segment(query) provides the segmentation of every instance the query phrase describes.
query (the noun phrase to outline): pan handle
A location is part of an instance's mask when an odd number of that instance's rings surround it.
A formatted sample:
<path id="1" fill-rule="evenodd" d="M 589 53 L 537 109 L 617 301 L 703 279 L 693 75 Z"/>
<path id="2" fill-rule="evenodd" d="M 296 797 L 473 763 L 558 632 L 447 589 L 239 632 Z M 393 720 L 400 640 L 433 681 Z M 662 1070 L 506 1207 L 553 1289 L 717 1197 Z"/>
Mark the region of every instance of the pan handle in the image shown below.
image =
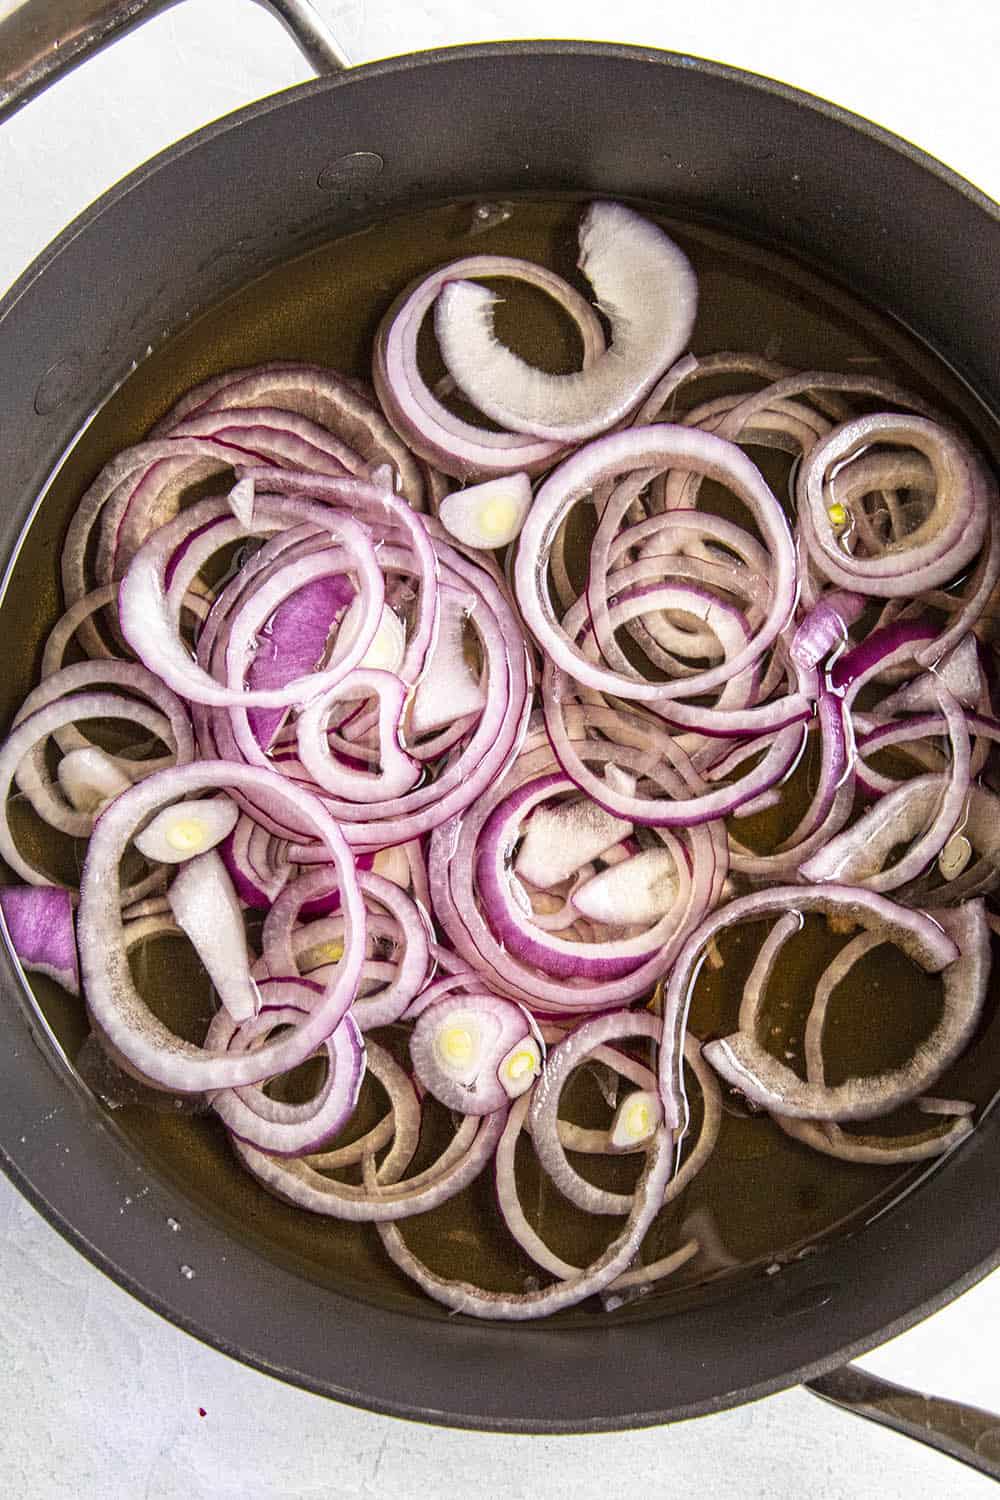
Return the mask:
<path id="1" fill-rule="evenodd" d="M 154 15 L 175 6 L 180 0 L 12 0 L 0 0 L 0 123 L 61 76 L 123 34 Z M 282 22 L 317 75 L 347 69 L 350 62 L 310 0 L 255 0 Z"/>
<path id="2" fill-rule="evenodd" d="M 881 1379 L 854 1365 L 850 1364 L 804 1382 L 806 1388 L 821 1398 L 845 1410 L 891 1429 L 962 1462 L 995 1480 L 1000 1482 L 1000 1416 L 959 1402 L 923 1394 Z"/>

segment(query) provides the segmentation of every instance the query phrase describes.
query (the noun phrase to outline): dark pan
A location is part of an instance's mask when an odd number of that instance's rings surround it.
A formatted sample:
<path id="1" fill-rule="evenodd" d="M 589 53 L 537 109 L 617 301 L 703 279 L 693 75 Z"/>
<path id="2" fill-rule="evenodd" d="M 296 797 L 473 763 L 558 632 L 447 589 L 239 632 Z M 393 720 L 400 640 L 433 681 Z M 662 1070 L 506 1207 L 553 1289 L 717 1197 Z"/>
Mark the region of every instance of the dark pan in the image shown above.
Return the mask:
<path id="1" fill-rule="evenodd" d="M 0 552 L 10 554 L 53 467 L 85 419 L 145 353 L 196 311 L 305 249 L 413 205 L 534 190 L 613 195 L 648 201 L 789 250 L 897 318 L 934 348 L 992 409 L 1000 409 L 1000 347 L 994 325 L 1000 298 L 1000 218 L 996 205 L 934 161 L 875 127 L 786 87 L 724 67 L 657 51 L 572 43 L 516 43 L 435 52 L 338 73 L 244 109 L 178 144 L 107 193 L 46 250 L 0 305 L 0 350 L 6 499 L 0 519 Z M 391 1311 L 319 1288 L 233 1238 L 192 1204 L 184 1204 L 185 1258 L 213 1272 L 185 1281 L 165 1221 L 178 1210 L 178 1195 L 154 1175 L 70 1071 L 4 953 L 0 953 L 0 1004 L 6 1043 L 0 1054 L 0 1161 L 13 1180 L 56 1229 L 118 1283 L 181 1327 L 249 1364 L 317 1392 L 379 1411 L 450 1425 L 511 1431 L 595 1431 L 659 1423 L 722 1409 L 829 1372 L 940 1308 L 1000 1263 L 1000 1117 L 989 1114 L 967 1144 L 893 1210 L 774 1278 L 749 1279 L 664 1318 L 577 1327 L 506 1327 Z M 1 34 L 0 57 L 16 62 L 7 108 L 41 86 L 51 69 L 51 8 L 35 2 L 14 13 L 37 24 Z M 95 42 L 85 22 L 102 12 L 101 40 L 135 19 L 142 5 L 74 2 L 77 53 Z M 831 1375 L 825 1392 L 858 1403 L 876 1395 Z M 314 25 L 307 48 L 330 66 L 337 56 Z M 297 3 L 270 5 L 292 23 L 310 9 Z"/>

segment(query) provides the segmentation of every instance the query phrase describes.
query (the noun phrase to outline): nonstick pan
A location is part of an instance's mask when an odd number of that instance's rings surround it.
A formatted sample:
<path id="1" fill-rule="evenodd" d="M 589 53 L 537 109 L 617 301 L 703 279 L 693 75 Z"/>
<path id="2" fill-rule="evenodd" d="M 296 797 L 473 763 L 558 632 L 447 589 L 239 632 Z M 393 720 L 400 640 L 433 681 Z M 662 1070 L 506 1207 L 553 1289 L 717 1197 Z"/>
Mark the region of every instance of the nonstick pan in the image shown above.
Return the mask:
<path id="1" fill-rule="evenodd" d="M 923 154 L 841 111 L 763 79 L 665 52 L 571 43 L 524 43 L 457 49 L 340 71 L 341 56 L 308 6 L 289 0 L 268 5 L 304 38 L 304 51 L 330 75 L 245 109 L 183 141 L 114 189 L 60 236 L 19 281 L 0 308 L 0 381 L 4 394 L 5 501 L 0 519 L 0 552 L 10 554 L 50 471 L 89 414 L 147 351 L 192 314 L 293 255 L 391 213 L 447 199 L 551 191 L 630 197 L 785 248 L 913 328 L 994 409 L 1000 406 L 1000 355 L 993 326 L 1000 288 L 1000 217 L 994 204 Z M 341 1400 L 416 1419 L 508 1431 L 596 1431 L 664 1422 L 721 1409 L 812 1378 L 824 1393 L 886 1412 L 906 1408 L 839 1367 L 940 1307 L 1000 1263 L 1000 1206 L 995 1189 L 1000 1127 L 995 1113 L 897 1208 L 773 1278 L 752 1279 L 662 1319 L 514 1329 L 390 1311 L 318 1288 L 235 1238 L 191 1204 L 186 1214 L 188 1258 L 214 1266 L 212 1278 L 181 1280 L 165 1224 L 178 1199 L 126 1142 L 69 1069 L 4 953 L 0 959 L 0 1003 L 7 1042 L 0 1059 L 0 1155 L 7 1173 L 60 1232 L 117 1282 L 183 1328 L 256 1367 Z M 13 109 L 68 64 L 163 4 L 28 1 L 0 25 L 5 110 Z M 975 1440 L 996 1419 L 959 1410 L 949 1438 L 944 1402 L 897 1420 L 996 1475 L 996 1457 Z M 72 1142 L 72 1176 L 59 1158 Z"/>

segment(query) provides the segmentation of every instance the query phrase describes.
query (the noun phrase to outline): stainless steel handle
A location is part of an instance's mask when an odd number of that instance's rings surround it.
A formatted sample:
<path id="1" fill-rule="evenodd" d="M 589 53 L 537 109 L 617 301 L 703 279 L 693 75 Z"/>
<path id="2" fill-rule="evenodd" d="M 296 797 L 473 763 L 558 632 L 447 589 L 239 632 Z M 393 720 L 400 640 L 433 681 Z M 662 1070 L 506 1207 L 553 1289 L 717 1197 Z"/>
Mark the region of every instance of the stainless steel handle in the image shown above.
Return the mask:
<path id="1" fill-rule="evenodd" d="M 0 123 L 61 76 L 141 22 L 178 4 L 181 0 L 0 0 Z M 346 69 L 350 62 L 310 0 L 255 0 L 282 22 L 317 75 Z"/>
<path id="2" fill-rule="evenodd" d="M 805 1387 L 823 1399 L 849 1412 L 889 1428 L 966 1464 L 996 1481 L 1000 1481 L 1000 1416 L 962 1403 L 923 1394 L 885 1381 L 853 1365 L 847 1365 L 830 1373 L 805 1382 Z"/>

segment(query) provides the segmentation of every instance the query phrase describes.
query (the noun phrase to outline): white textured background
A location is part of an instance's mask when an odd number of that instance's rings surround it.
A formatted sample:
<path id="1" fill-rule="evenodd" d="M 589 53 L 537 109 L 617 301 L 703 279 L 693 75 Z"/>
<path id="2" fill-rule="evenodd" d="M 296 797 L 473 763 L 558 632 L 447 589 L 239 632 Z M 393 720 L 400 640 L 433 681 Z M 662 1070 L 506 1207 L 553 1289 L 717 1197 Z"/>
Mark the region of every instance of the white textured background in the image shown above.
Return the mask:
<path id="1" fill-rule="evenodd" d="M 620 1495 L 730 1496 L 737 1500 L 984 1500 L 995 1491 L 989 1480 L 794 1391 L 741 1410 L 675 1428 L 595 1438 L 500 1438 L 427 1429 L 350 1410 L 283 1386 L 222 1358 L 138 1306 L 67 1247 L 9 1187 L 0 1180 L 0 1494 L 19 1500 L 366 1500 L 616 1500 Z M 318 0 L 355 62 L 442 44 L 530 36 L 606 39 L 668 47 L 763 72 L 837 101 L 908 137 L 1000 197 L 1000 119 L 995 102 L 1000 52 L 1000 7 L 978 0 L 840 0 L 826 7 L 795 0 L 708 0 L 682 7 L 659 0 L 426 0 L 422 3 Z M 187 0 L 55 87 L 0 130 L 0 289 L 7 286 L 65 223 L 121 175 L 182 135 L 231 109 L 308 76 L 293 46 L 270 18 L 247 0 Z M 1000 1409 L 1000 1279 L 998 1274 L 945 1311 L 864 1361 L 890 1379 Z"/>

